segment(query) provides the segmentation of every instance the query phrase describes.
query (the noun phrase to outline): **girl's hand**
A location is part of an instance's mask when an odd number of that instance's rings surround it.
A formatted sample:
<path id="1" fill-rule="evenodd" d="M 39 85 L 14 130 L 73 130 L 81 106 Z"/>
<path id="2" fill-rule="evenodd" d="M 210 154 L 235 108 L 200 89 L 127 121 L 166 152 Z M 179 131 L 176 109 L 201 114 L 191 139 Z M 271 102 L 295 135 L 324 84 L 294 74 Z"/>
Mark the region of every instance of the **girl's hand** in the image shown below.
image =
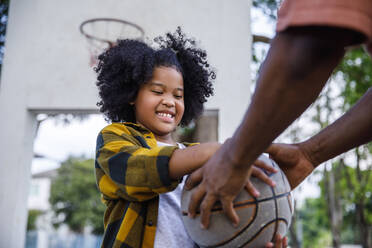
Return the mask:
<path id="1" fill-rule="evenodd" d="M 223 144 L 221 144 L 217 142 L 210 142 L 206 143 L 203 143 L 199 145 L 206 149 L 206 157 L 205 164 L 210 158 L 211 157 L 212 157 L 221 146 Z"/>
<path id="2" fill-rule="evenodd" d="M 251 175 L 258 178 L 270 186 L 274 187 L 276 185 L 274 181 L 261 169 L 263 169 L 270 173 L 274 173 L 278 172 L 275 168 L 269 165 L 258 159 L 254 162 L 254 164 L 251 168 L 250 175 Z M 254 187 L 252 183 L 249 179 L 251 177 L 248 177 L 247 184 L 246 182 L 245 188 L 252 196 L 257 197 L 260 195 L 259 191 Z"/>
<path id="3" fill-rule="evenodd" d="M 287 237 L 281 238 L 281 235 L 277 234 L 275 238 L 275 243 L 270 242 L 266 244 L 265 248 L 286 248 L 287 246 Z"/>

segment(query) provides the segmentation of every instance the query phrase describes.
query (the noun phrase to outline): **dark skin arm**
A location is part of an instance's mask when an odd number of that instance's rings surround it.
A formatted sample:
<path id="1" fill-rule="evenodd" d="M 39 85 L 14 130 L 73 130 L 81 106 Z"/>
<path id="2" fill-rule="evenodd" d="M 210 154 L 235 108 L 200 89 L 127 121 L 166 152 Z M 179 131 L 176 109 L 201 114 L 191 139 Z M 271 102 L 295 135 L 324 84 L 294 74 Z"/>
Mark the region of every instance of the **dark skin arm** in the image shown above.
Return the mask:
<path id="1" fill-rule="evenodd" d="M 179 179 L 186 175 L 191 173 L 205 164 L 208 159 L 220 148 L 221 144 L 214 142 L 210 142 L 208 143 L 204 143 L 188 147 L 184 149 L 178 149 L 173 153 L 169 163 L 169 174 L 172 179 Z M 278 171 L 270 165 L 268 165 L 261 161 L 256 161 L 251 170 L 252 175 L 258 178 L 262 181 L 271 186 L 275 186 L 275 182 L 262 171 L 262 168 L 268 172 L 274 173 Z M 259 193 L 250 181 L 247 181 L 245 187 L 248 192 L 253 196 L 258 197 Z M 194 175 L 194 177 L 197 176 L 201 178 L 203 174 L 199 173 Z"/>
<path id="2" fill-rule="evenodd" d="M 288 177 L 292 178 L 290 187 L 294 188 L 299 184 L 320 164 L 355 147 L 362 145 L 372 140 L 372 89 L 369 89 L 361 99 L 344 115 L 334 123 L 323 130 L 319 133 L 308 140 L 297 144 L 272 144 L 267 150 L 271 158 L 275 160 Z"/>
<path id="3" fill-rule="evenodd" d="M 277 34 L 272 43 L 266 59 L 261 69 L 256 88 L 252 101 L 246 113 L 243 121 L 230 141 L 225 142 L 217 152 L 203 167 L 203 176 L 201 182 L 193 194 L 189 207 L 189 212 L 193 217 L 200 206 L 202 224 L 206 229 L 209 224 L 210 211 L 215 202 L 219 199 L 226 215 L 233 223 L 237 224 L 239 220 L 237 215 L 233 208 L 232 202 L 236 196 L 242 189 L 250 172 L 251 166 L 260 153 L 266 150 L 273 140 L 283 131 L 316 99 L 332 72 L 344 55 L 344 47 L 354 42 L 355 33 L 349 30 L 330 28 L 311 28 L 298 30 L 294 29 Z M 191 177 L 186 183 L 189 188 L 195 187 L 199 182 Z M 293 185 L 294 177 L 287 177 Z"/>

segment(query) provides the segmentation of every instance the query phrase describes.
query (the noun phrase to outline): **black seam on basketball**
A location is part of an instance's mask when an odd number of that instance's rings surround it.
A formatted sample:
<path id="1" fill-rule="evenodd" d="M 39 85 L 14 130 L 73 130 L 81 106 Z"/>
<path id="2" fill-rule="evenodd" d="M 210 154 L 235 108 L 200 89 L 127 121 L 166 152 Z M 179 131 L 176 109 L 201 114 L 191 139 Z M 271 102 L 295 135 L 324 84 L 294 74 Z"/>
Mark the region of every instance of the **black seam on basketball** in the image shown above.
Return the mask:
<path id="1" fill-rule="evenodd" d="M 244 202 L 240 202 L 236 203 L 232 206 L 235 208 L 236 207 L 240 207 L 253 204 L 257 204 L 258 203 L 267 201 L 272 200 L 276 198 L 277 199 L 284 197 L 285 197 L 291 194 L 290 192 L 286 192 L 278 195 L 272 196 L 273 197 L 258 200 L 256 198 L 253 198 L 257 200 Z M 216 207 L 212 208 L 211 212 L 215 212 L 222 211 L 222 206 L 220 207 Z M 188 213 L 184 211 L 182 211 L 182 215 L 184 216 L 188 215 Z M 196 215 L 199 215 L 200 213 L 200 211 L 198 211 L 197 210 Z"/>
<path id="2" fill-rule="evenodd" d="M 238 236 L 248 228 L 250 227 L 250 226 L 255 220 L 257 216 L 257 214 L 259 210 L 259 206 L 258 202 L 255 202 L 256 206 L 254 214 L 252 218 L 246 227 L 245 227 L 240 231 L 238 232 L 232 237 L 227 240 L 221 242 L 212 246 L 205 246 L 205 248 L 215 248 L 223 245 L 229 242 L 234 239 Z"/>
<path id="3" fill-rule="evenodd" d="M 275 162 L 271 159 L 270 158 L 271 165 L 272 163 L 273 168 L 278 168 L 281 169 L 276 165 L 278 164 L 274 163 Z M 267 176 L 270 177 L 271 177 L 275 175 L 277 173 L 271 173 Z"/>
<path id="4" fill-rule="evenodd" d="M 274 200 L 275 212 L 275 218 L 278 219 L 278 206 L 277 199 L 275 191 L 273 187 L 270 187 L 272 191 Z M 278 223 L 276 221 L 274 231 L 272 239 L 272 243 L 274 241 L 276 232 L 277 232 L 278 227 Z"/>
<path id="5" fill-rule="evenodd" d="M 288 196 L 287 194 L 287 199 L 291 213 L 293 214 L 293 211 L 291 201 L 291 194 L 289 194 Z"/>
<path id="6" fill-rule="evenodd" d="M 286 219 L 282 218 L 277 218 L 273 220 L 264 225 L 261 229 L 259 229 L 257 233 L 249 240 L 241 246 L 239 248 L 246 246 L 248 244 L 256 239 L 259 234 L 268 226 L 272 224 L 273 222 L 277 222 L 275 224 L 276 226 L 278 222 L 281 221 L 285 222 L 288 227 L 288 223 Z"/>
<path id="7" fill-rule="evenodd" d="M 283 218 L 278 218 L 277 204 L 276 199 L 278 199 L 282 197 L 286 197 L 289 193 L 289 192 L 278 195 L 275 195 L 275 192 L 272 193 L 274 194 L 272 197 L 254 201 L 255 202 L 250 202 L 242 204 L 239 204 L 239 206 L 245 206 L 253 204 L 256 204 L 255 212 L 253 217 L 249 223 L 246 227 L 242 228 L 242 230 L 238 232 L 230 238 L 219 243 L 211 246 L 204 246 L 202 247 L 209 248 L 214 248 L 222 246 L 229 242 L 233 240 L 251 226 L 251 225 L 255 220 L 257 216 L 257 214 L 259 210 L 259 205 L 258 203 L 266 201 L 273 200 L 275 201 L 276 209 L 276 215 L 275 219 L 274 219 L 261 228 L 258 232 L 249 242 L 261 232 L 263 228 L 264 228 L 271 223 L 275 222 L 276 220 L 274 232 L 274 238 L 278 227 L 278 221 L 282 220 L 283 221 L 285 222 L 288 227 L 288 221 Z M 187 213 L 183 212 L 182 215 L 187 215 Z M 235 209 L 236 205 L 234 205 Z M 216 209 L 215 211 L 212 212 L 216 212 Z M 221 210 L 222 212 L 222 207 Z M 241 246 L 242 247 L 245 245 Z"/>

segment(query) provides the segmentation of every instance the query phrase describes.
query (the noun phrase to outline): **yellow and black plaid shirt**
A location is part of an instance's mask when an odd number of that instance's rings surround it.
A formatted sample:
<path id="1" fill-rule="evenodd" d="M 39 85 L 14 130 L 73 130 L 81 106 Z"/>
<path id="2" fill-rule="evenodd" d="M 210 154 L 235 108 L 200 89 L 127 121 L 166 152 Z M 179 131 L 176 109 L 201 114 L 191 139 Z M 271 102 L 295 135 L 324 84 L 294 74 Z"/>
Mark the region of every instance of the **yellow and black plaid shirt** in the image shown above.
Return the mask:
<path id="1" fill-rule="evenodd" d="M 170 158 L 177 146 L 158 146 L 153 133 L 138 125 L 131 123 L 114 123 L 105 127 L 99 134 L 97 140 L 95 169 L 97 184 L 102 196 L 103 201 L 107 207 L 104 217 L 104 223 L 105 231 L 102 244 L 103 248 L 114 247 L 129 247 L 133 248 L 142 247 L 153 247 L 156 230 L 158 212 L 159 194 L 169 192 L 176 188 L 180 181 L 170 180 L 168 166 Z"/>

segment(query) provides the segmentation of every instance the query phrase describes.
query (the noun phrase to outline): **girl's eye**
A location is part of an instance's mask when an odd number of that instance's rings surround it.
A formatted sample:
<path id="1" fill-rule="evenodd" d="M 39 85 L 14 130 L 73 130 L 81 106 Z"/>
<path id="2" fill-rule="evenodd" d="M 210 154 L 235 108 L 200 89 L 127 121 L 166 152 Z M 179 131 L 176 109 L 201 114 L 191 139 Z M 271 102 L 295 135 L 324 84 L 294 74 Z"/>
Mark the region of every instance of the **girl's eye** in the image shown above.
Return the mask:
<path id="1" fill-rule="evenodd" d="M 163 92 L 155 90 L 152 90 L 153 93 L 158 94 L 159 94 L 159 95 L 163 93 Z"/>
<path id="2" fill-rule="evenodd" d="M 174 97 L 177 99 L 182 99 L 184 97 L 181 95 L 175 95 Z"/>

